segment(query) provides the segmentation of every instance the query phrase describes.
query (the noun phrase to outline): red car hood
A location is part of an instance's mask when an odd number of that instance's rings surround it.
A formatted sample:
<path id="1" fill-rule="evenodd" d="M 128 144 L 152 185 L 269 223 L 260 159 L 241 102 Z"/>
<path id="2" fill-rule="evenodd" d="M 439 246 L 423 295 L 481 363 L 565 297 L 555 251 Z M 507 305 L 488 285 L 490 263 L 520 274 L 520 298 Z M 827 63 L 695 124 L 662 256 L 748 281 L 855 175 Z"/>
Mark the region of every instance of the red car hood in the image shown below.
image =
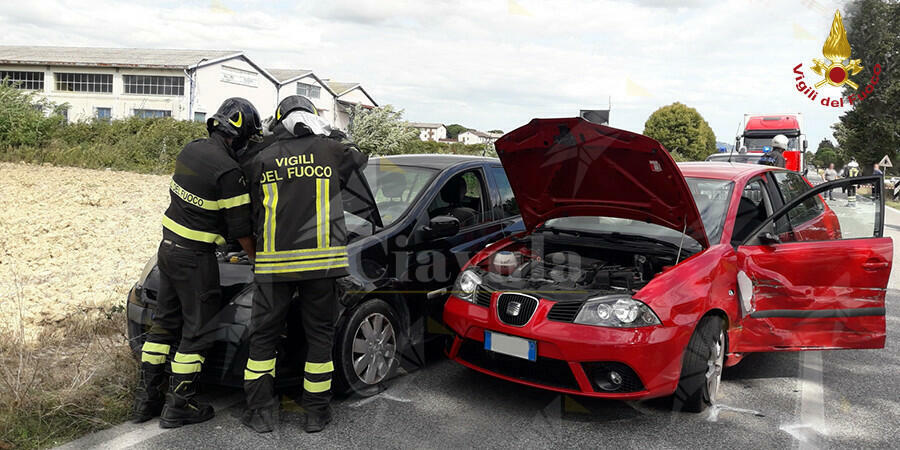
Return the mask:
<path id="1" fill-rule="evenodd" d="M 655 223 L 687 234 L 706 248 L 709 244 L 701 218 L 688 186 L 677 165 L 660 143 L 646 136 L 588 122 L 580 118 L 537 119 L 505 135 L 494 144 L 508 176 L 526 226 L 530 230 L 548 219 L 569 216 L 595 216 L 618 217 Z"/>

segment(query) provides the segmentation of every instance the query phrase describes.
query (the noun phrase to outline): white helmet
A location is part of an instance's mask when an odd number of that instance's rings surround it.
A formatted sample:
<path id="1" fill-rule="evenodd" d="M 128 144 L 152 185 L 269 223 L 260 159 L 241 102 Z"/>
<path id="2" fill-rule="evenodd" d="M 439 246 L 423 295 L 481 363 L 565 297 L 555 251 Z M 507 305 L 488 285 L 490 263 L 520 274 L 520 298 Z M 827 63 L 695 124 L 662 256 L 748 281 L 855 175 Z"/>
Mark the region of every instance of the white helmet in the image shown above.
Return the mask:
<path id="1" fill-rule="evenodd" d="M 783 150 L 787 150 L 788 140 L 786 136 L 779 134 L 772 139 L 772 145 L 773 149 L 779 148 Z"/>

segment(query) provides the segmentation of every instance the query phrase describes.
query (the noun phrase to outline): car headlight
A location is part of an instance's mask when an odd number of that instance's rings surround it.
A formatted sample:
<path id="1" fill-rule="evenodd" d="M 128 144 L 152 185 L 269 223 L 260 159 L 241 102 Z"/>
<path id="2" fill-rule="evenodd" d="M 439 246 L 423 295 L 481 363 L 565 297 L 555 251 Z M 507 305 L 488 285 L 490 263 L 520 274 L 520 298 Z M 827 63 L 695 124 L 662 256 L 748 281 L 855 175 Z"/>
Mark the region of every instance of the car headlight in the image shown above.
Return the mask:
<path id="1" fill-rule="evenodd" d="M 574 323 L 608 327 L 620 327 L 624 328 L 660 325 L 660 321 L 654 312 L 645 304 L 626 295 L 612 295 L 589 299 L 585 302 L 576 318 Z"/>
<path id="2" fill-rule="evenodd" d="M 475 292 L 478 286 L 482 284 L 482 278 L 470 269 L 463 272 L 457 279 L 454 293 L 461 299 L 474 303 L 475 301 Z"/>

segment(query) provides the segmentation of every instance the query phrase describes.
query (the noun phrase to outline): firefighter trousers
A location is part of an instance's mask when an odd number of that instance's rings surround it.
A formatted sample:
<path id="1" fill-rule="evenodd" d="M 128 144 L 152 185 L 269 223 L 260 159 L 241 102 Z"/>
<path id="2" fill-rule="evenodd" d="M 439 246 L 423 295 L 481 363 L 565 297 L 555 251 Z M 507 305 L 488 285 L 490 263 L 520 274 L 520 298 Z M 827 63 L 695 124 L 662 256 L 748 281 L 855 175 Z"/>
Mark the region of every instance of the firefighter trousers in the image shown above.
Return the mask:
<path id="1" fill-rule="evenodd" d="M 172 374 L 190 375 L 200 372 L 204 358 L 202 354 L 212 345 L 217 327 L 217 315 L 221 309 L 221 289 L 219 285 L 218 263 L 213 247 L 191 246 L 164 239 L 158 249 L 159 286 L 156 305 L 152 312 L 152 324 L 142 350 L 142 362 L 154 365 L 163 365 L 172 347 L 177 344 L 177 351 L 172 364 Z"/>
<path id="2" fill-rule="evenodd" d="M 333 278 L 311 280 L 258 283 L 253 299 L 251 322 L 249 357 L 245 371 L 244 384 L 249 409 L 269 408 L 279 404 L 274 392 L 274 383 L 276 359 L 276 347 L 286 324 L 291 301 L 296 292 L 298 298 L 307 348 L 303 385 L 303 394 L 301 404 L 308 414 L 325 414 L 331 399 L 331 389 L 333 366 L 332 358 L 336 305 L 335 282 Z"/>

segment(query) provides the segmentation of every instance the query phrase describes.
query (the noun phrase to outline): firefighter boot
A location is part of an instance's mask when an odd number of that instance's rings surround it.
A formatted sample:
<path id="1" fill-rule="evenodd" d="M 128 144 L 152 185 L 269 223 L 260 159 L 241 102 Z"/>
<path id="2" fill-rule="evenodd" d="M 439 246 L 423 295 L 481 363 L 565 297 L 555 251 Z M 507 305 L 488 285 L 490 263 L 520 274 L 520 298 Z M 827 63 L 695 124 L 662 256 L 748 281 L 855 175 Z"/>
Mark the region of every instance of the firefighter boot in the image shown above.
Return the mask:
<path id="1" fill-rule="evenodd" d="M 194 398 L 196 394 L 196 386 L 199 376 L 199 372 L 188 374 L 173 374 L 170 380 L 170 384 L 164 407 L 161 414 L 160 423 L 160 428 L 176 428 L 188 424 L 193 424 L 206 421 L 214 417 L 214 411 L 211 405 L 200 403 Z"/>
<path id="2" fill-rule="evenodd" d="M 333 418 L 331 407 L 330 406 L 326 408 L 325 412 L 316 414 L 307 413 L 306 419 L 305 430 L 308 433 L 315 433 L 324 430 L 327 424 L 331 422 Z"/>
<path id="3" fill-rule="evenodd" d="M 133 423 L 142 423 L 160 415 L 165 400 L 162 386 L 166 376 L 164 364 L 154 364 L 144 361 L 141 365 L 141 378 L 135 393 L 135 398 L 132 419 Z"/>

